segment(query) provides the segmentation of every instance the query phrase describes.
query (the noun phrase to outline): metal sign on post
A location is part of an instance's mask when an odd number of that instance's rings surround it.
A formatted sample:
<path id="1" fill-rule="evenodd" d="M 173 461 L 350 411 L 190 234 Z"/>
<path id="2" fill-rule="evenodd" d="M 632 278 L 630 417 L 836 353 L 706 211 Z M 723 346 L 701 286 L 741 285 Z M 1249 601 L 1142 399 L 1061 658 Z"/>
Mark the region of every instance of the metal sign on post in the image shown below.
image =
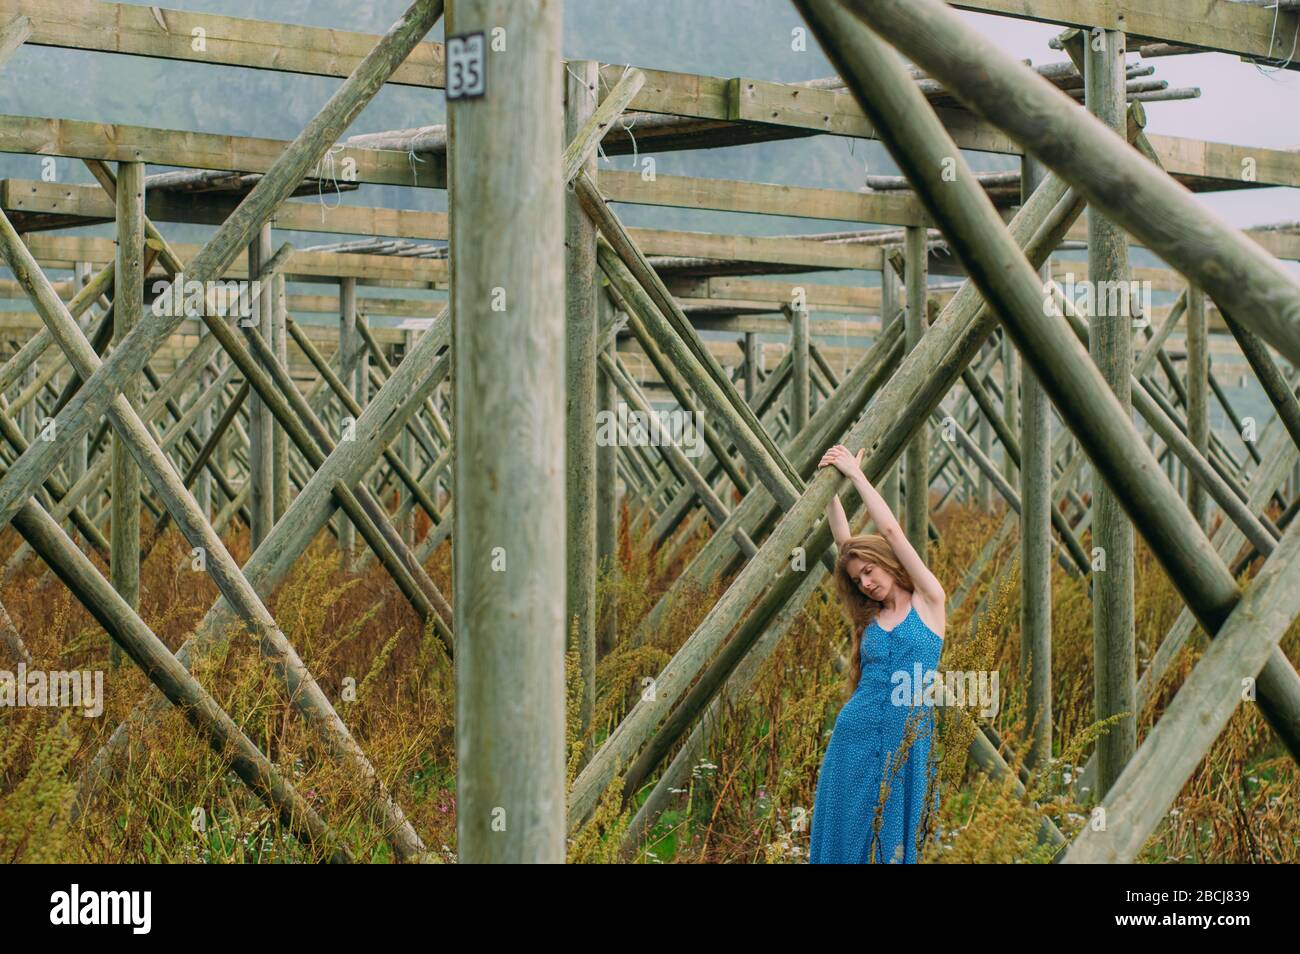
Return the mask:
<path id="1" fill-rule="evenodd" d="M 482 97 L 486 91 L 486 70 L 485 55 L 486 47 L 484 33 L 480 31 L 448 38 L 446 42 L 446 97 L 447 101 Z"/>

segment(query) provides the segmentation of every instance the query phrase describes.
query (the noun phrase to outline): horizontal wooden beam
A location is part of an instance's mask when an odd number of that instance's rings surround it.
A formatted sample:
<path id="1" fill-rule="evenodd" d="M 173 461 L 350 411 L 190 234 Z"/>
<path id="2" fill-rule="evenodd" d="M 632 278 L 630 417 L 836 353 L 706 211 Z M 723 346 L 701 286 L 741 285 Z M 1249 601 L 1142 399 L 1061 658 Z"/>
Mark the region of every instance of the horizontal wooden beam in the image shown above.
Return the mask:
<path id="1" fill-rule="evenodd" d="M 954 8 L 1086 29 L 1095 27 L 1125 32 L 1131 36 L 1258 59 L 1284 61 L 1289 59 L 1294 37 L 1300 27 L 1300 13 L 1275 10 L 1259 6 L 1216 0 L 1196 4 L 1193 11 L 1185 0 L 949 0 Z"/>
<path id="2" fill-rule="evenodd" d="M 158 165 L 240 172 L 266 173 L 289 145 L 288 141 L 266 138 L 237 136 L 75 120 L 6 115 L 0 117 L 0 152 L 112 161 L 143 162 Z M 396 151 L 339 147 L 312 173 L 321 178 L 351 182 L 438 188 L 445 187 L 445 164 L 441 161 L 412 162 L 408 154 Z"/>

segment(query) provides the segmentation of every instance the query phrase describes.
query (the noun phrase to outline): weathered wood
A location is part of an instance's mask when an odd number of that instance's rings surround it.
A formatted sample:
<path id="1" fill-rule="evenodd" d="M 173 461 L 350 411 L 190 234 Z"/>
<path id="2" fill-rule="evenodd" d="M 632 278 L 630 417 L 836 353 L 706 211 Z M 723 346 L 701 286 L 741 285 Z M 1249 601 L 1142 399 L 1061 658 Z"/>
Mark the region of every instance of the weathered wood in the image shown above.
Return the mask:
<path id="1" fill-rule="evenodd" d="M 272 468 L 272 521 L 280 520 L 288 508 L 292 493 L 289 472 L 289 442 L 287 433 L 282 425 L 277 422 L 273 425 L 271 450 Z M 278 363 L 288 366 L 287 308 L 286 281 L 283 268 L 276 268 L 264 282 L 269 280 L 271 287 L 262 293 L 271 295 L 269 341 L 270 348 Z"/>
<path id="2" fill-rule="evenodd" d="M 346 277 L 340 280 L 339 293 L 340 306 L 339 327 L 340 378 L 347 393 L 357 399 L 360 386 L 359 362 L 360 340 L 356 331 L 357 317 L 356 278 Z M 356 530 L 346 518 L 341 515 L 337 526 L 340 545 L 344 553 L 345 563 L 350 567 L 354 566 L 357 557 Z"/>
<path id="3" fill-rule="evenodd" d="M 905 498 L 904 528 L 909 540 L 924 561 L 928 548 L 929 496 L 929 431 L 926 420 L 918 421 L 915 434 L 904 456 L 903 483 Z M 928 247 L 925 228 L 907 227 L 904 246 L 906 295 L 905 328 L 905 348 L 909 351 L 917 347 L 928 329 L 927 305 L 928 273 L 927 266 Z"/>
<path id="4" fill-rule="evenodd" d="M 1197 16 L 1189 18 L 1185 5 L 1176 0 L 1124 0 L 1118 3 L 1107 0 L 1040 0 L 1031 5 L 1017 0 L 954 0 L 953 7 L 1089 29 L 1125 30 L 1137 36 L 1160 39 L 1180 47 L 1196 47 L 1195 52 L 1210 50 L 1259 57 L 1265 60 L 1286 56 L 1286 44 L 1280 41 L 1294 33 L 1296 24 L 1293 17 L 1279 26 L 1272 11 L 1256 9 L 1241 3 L 1217 3 L 1209 6 Z M 1142 46 L 1142 56 L 1150 55 L 1148 46 Z"/>
<path id="5" fill-rule="evenodd" d="M 749 406 L 739 399 L 729 381 L 723 387 L 699 359 L 699 350 L 691 347 L 687 338 L 695 335 L 693 331 L 683 338 L 681 324 L 671 323 L 645 289 L 607 242 L 601 239 L 598 243 L 598 260 L 606 275 L 627 301 L 630 321 L 634 312 L 690 387 L 705 414 L 722 423 L 723 428 L 759 478 L 778 500 L 789 503 L 797 494 L 797 473 L 791 480 L 789 462 L 758 422 Z M 576 181 L 587 212 L 606 208 L 598 196 L 591 200 L 583 191 L 584 178 L 580 175 Z M 726 459 L 726 453 L 716 443 L 710 446 L 719 460 Z M 625 253 L 633 261 L 637 255 L 634 248 Z M 668 310 L 681 312 L 671 303 Z M 596 216 L 598 226 L 605 219 Z M 746 486 L 742 478 L 737 486 Z M 732 474 L 734 483 L 739 475 Z M 602 227 L 602 234 L 610 234 Z"/>
<path id="6" fill-rule="evenodd" d="M 1092 490 L 1092 535 L 1096 568 L 1092 577 L 1094 688 L 1094 719 L 1099 721 L 1116 716 L 1122 717 L 1098 739 L 1099 769 L 1097 796 L 1103 796 L 1136 749 L 1137 712 L 1135 707 L 1136 661 L 1134 590 L 1134 529 L 1102 474 L 1095 471 Z M 1119 314 L 1108 312 L 1105 297 L 1097 294 L 1098 312 L 1090 317 L 1088 351 L 1126 413 L 1131 406 L 1132 326 L 1127 290 L 1130 280 L 1127 241 L 1123 230 L 1095 209 L 1089 217 L 1089 278 L 1095 288 L 1116 287 L 1122 289 Z M 1125 129 L 1124 59 L 1126 39 L 1122 32 L 1102 31 L 1085 45 L 1084 64 L 1087 109 L 1110 128 L 1121 132 Z"/>
<path id="7" fill-rule="evenodd" d="M 578 652 L 582 692 L 580 714 L 582 737 L 588 741 L 596 702 L 596 525 L 597 347 L 598 341 L 596 231 L 575 195 L 565 195 L 565 361 L 566 395 L 565 419 L 566 529 L 566 629 L 570 646 Z M 561 168 L 566 183 L 581 170 L 588 175 L 596 174 L 595 146 L 645 78 L 638 70 L 621 92 L 625 99 L 606 98 L 598 108 L 599 64 L 594 61 L 574 61 L 566 64 L 564 138 L 569 144 Z"/>
<path id="8" fill-rule="evenodd" d="M 144 163 L 129 162 L 118 164 L 117 208 L 118 248 L 115 272 L 115 298 L 112 339 L 115 347 L 119 347 L 130 331 L 142 320 L 144 287 Z M 114 435 L 112 441 L 111 495 L 112 499 L 111 532 L 111 580 L 114 588 L 131 609 L 138 610 L 140 603 L 140 515 L 141 473 L 119 435 Z M 123 384 L 122 396 L 133 408 L 140 405 L 143 393 L 137 376 Z M 110 646 L 110 665 L 115 668 L 121 663 L 120 649 L 115 641 Z"/>
<path id="9" fill-rule="evenodd" d="M 564 860 L 565 723 L 564 394 L 564 271 L 555 251 L 563 242 L 561 9 L 558 1 L 530 0 L 503 5 L 489 0 L 456 0 L 447 22 L 448 35 L 501 27 L 511 39 L 508 53 L 486 53 L 486 97 L 448 101 L 453 312 L 455 323 L 455 525 L 452 541 L 458 641 L 456 717 L 458 854 L 461 862 L 555 862 Z M 538 187 L 519 188 L 525 179 Z"/>
<path id="10" fill-rule="evenodd" d="M 275 420 L 259 394 L 255 391 L 248 398 L 247 406 L 249 415 L 248 433 L 251 441 L 249 451 L 249 469 L 251 520 L 251 548 L 256 549 L 269 533 L 274 523 L 274 474 L 273 451 Z M 271 226 L 265 222 L 248 246 L 250 276 L 261 283 L 262 292 L 252 306 L 251 327 L 246 328 L 246 334 L 269 341 L 272 331 L 273 297 L 270 286 L 272 280 L 268 268 L 272 254 Z"/>
<path id="11" fill-rule="evenodd" d="M 790 325 L 792 365 L 792 373 L 789 389 L 789 411 L 791 427 L 796 433 L 807 425 L 810 412 L 810 390 L 809 315 L 805 307 L 794 307 L 787 310 Z"/>
<path id="12" fill-rule="evenodd" d="M 187 266 L 187 279 L 205 282 L 220 276 L 276 208 L 291 193 L 442 14 L 440 0 L 417 0 L 382 38 L 293 143 L 283 150 L 237 209 Z M 93 381 L 89 379 L 57 417 L 55 438 L 31 446 L 0 481 L 0 520 L 8 520 L 50 469 L 68 452 L 73 441 L 94 426 L 102 417 L 120 388 L 139 372 L 183 318 L 183 314 L 142 321 L 109 356 Z"/>
<path id="13" fill-rule="evenodd" d="M 831 59 L 851 58 L 854 95 L 880 120 L 896 160 L 917 186 L 918 191 L 1027 360 L 1032 360 L 1047 391 L 1096 468 L 1106 474 L 1108 486 L 1122 502 L 1183 598 L 1209 633 L 1216 633 L 1241 598 L 1230 573 L 1173 489 L 1157 476 L 1158 465 L 1116 397 L 1067 325 L 1043 320 L 1041 283 L 977 184 L 956 149 L 886 47 L 874 33 L 824 0 L 798 0 L 802 12 L 816 9 L 819 26 L 830 20 L 837 25 Z M 1300 678 L 1289 663 L 1272 658 L 1268 665 L 1268 680 L 1261 679 L 1261 710 L 1292 753 L 1300 757 Z M 955 157 L 957 177 L 951 182 L 937 182 L 935 171 L 942 168 L 942 157 Z M 818 29 L 819 40 L 827 46 L 827 34 Z"/>
<path id="14" fill-rule="evenodd" d="M 324 694 L 196 504 L 139 417 L 121 394 L 108 406 L 113 425 L 190 544 L 201 549 L 211 575 L 224 596 L 256 637 L 272 668 L 289 689 L 292 700 L 335 753 L 364 778 L 373 780 L 371 809 L 402 857 L 413 857 L 424 848 L 397 805 L 392 802 L 374 770 Z M 87 382 L 103 366 L 6 219 L 0 213 L 0 246 L 16 278 L 23 284 L 67 356 Z"/>
<path id="15" fill-rule="evenodd" d="M 353 487 L 398 432 L 423 396 L 447 375 L 449 356 L 433 360 L 448 342 L 450 322 L 445 313 L 419 341 L 410 362 L 404 362 L 359 420 L 354 441 L 339 443 L 294 499 L 284 520 L 276 524 L 267 540 L 253 554 L 243 568 L 244 578 L 263 599 L 281 582 L 297 558 L 325 524 L 336 505 L 332 490 L 336 481 Z M 124 757 L 132 726 L 156 718 L 161 701 L 155 697 L 137 706 L 128 720 L 118 725 L 90 764 L 81 782 L 79 802 L 115 773 Z M 237 619 L 234 606 L 219 598 L 175 655 L 186 668 L 211 653 Z M 409 824 L 384 825 L 389 837 L 414 838 L 414 834 L 402 835 Z M 408 854 L 412 858 L 420 852 L 417 848 Z"/>
<path id="16" fill-rule="evenodd" d="M 797 580 L 798 573 L 788 572 L 790 554 L 797 545 L 814 555 L 823 554 L 830 545 L 830 530 L 821 517 L 833 494 L 847 492 L 848 482 L 825 468 L 814 476 L 801 496 L 773 528 L 758 553 L 744 567 L 698 627 L 657 678 L 655 698 L 639 700 L 576 779 L 570 791 L 569 825 L 576 828 L 587 816 L 618 766 L 630 760 L 709 660 L 748 606 L 772 581 Z M 879 479 L 901 453 L 919 413 L 922 417 L 934 409 L 988 335 L 997 319 L 982 304 L 973 284 L 967 283 L 874 399 L 873 411 L 850 429 L 843 442 L 868 449 L 866 469 L 869 478 Z M 1057 177 L 1051 177 L 1012 220 L 1013 235 L 1032 246 L 1031 256 L 1041 262 L 1082 208 Z M 745 508 L 743 504 L 733 512 L 733 519 Z"/>
<path id="17" fill-rule="evenodd" d="M 113 588 L 99 574 L 90 561 L 75 547 L 49 515 L 29 500 L 20 510 L 13 524 L 129 656 L 160 690 L 170 704 L 176 706 L 219 756 L 231 758 L 231 769 L 276 813 L 284 825 L 307 844 L 316 846 L 337 862 L 352 861 L 351 855 L 314 809 L 221 708 Z"/>
<path id="18" fill-rule="evenodd" d="M 1127 863 L 1133 861 L 1244 698 L 1243 680 L 1251 680 L 1267 666 L 1300 610 L 1300 527 L 1292 526 L 1218 631 L 1210 645 L 1102 801 L 1106 820 L 1105 826 L 1085 826 L 1062 860 L 1071 863 Z"/>
<path id="19" fill-rule="evenodd" d="M 1020 420 L 1020 460 L 1021 530 L 1020 535 L 1021 621 L 1020 673 L 1025 685 L 1025 702 L 1030 744 L 1024 761 L 1031 770 L 1047 765 L 1052 757 L 1053 718 L 1052 655 L 1052 524 L 1055 508 L 1052 493 L 1051 405 L 1032 368 L 1022 362 L 1019 384 L 1021 395 Z M 1026 158 L 1021 167 L 1022 201 L 1027 200 L 1047 172 L 1040 164 Z M 1047 281 L 1051 270 L 1050 262 L 1040 267 L 1039 276 Z"/>
<path id="20" fill-rule="evenodd" d="M 932 76 L 943 81 L 968 107 L 1002 126 L 1026 148 L 1078 188 L 1095 212 L 1106 215 L 1213 297 L 1215 301 L 1294 362 L 1300 362 L 1300 283 L 1257 245 L 1202 207 L 1185 189 L 1107 130 L 1102 121 L 1073 106 L 1073 101 L 965 25 L 954 11 L 936 0 L 872 2 L 845 0 L 847 7 Z"/>

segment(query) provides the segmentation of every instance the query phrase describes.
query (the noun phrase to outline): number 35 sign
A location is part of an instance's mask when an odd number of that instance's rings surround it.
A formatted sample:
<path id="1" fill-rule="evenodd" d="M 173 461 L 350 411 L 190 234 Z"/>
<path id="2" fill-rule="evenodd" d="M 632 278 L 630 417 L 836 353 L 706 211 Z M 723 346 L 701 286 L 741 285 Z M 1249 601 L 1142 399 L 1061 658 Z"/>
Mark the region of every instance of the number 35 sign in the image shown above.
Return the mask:
<path id="1" fill-rule="evenodd" d="M 486 91 L 485 37 L 483 32 L 447 37 L 446 44 L 446 100 L 475 98 L 483 96 Z"/>

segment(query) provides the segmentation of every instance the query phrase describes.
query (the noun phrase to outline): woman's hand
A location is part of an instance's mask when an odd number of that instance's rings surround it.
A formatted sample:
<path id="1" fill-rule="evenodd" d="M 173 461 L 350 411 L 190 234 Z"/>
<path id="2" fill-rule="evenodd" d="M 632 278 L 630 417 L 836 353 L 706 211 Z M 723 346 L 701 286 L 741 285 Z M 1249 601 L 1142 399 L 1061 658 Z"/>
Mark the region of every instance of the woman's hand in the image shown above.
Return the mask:
<path id="1" fill-rule="evenodd" d="M 859 451 L 855 457 L 844 445 L 837 444 L 826 452 L 819 463 L 819 467 L 833 466 L 845 476 L 855 480 L 860 478 L 866 480 L 860 466 L 865 453 L 865 448 Z"/>

